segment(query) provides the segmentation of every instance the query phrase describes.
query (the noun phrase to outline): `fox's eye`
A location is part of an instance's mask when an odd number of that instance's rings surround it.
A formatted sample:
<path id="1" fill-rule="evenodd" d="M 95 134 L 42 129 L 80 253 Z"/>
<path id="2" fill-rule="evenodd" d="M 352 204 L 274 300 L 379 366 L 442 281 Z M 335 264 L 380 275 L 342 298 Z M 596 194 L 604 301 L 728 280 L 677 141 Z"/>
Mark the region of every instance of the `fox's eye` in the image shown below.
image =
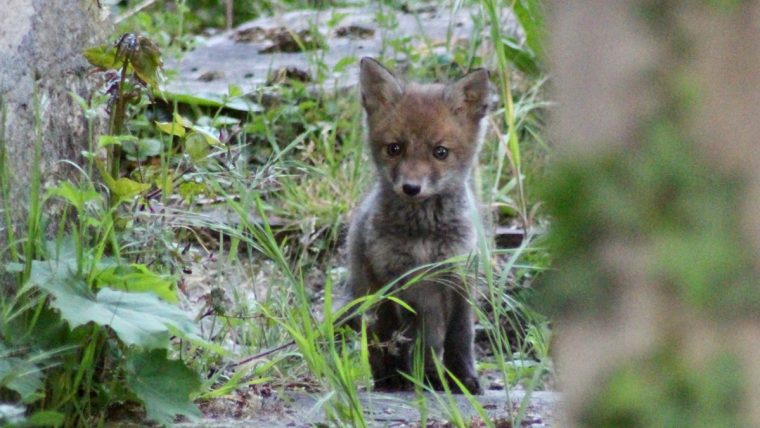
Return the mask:
<path id="1" fill-rule="evenodd" d="M 401 145 L 397 143 L 392 143 L 386 146 L 386 151 L 389 156 L 396 156 L 401 153 Z"/>
<path id="2" fill-rule="evenodd" d="M 433 151 L 433 153 L 434 157 L 440 160 L 444 160 L 448 157 L 449 151 L 446 147 L 440 146 L 436 146 Z"/>

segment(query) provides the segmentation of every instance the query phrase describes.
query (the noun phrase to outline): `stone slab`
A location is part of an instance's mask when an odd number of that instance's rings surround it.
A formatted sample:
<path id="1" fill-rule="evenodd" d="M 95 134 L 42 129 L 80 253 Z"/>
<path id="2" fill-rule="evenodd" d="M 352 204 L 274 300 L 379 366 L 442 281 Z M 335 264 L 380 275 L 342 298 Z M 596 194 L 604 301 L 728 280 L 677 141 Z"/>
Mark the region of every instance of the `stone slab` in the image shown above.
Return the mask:
<path id="1" fill-rule="evenodd" d="M 468 43 L 475 30 L 473 16 L 481 12 L 476 8 L 464 7 L 455 10 L 431 4 L 412 11 L 393 9 L 377 5 L 361 8 L 338 8 L 320 11 L 310 10 L 299 10 L 272 17 L 263 17 L 241 25 L 234 29 L 200 41 L 200 45 L 178 61 L 166 60 L 166 69 L 176 70 L 177 75 L 164 86 L 169 93 L 210 95 L 216 97 L 227 94 L 229 85 L 236 85 L 246 93 L 254 93 L 259 89 L 282 81 L 285 76 L 308 82 L 325 82 L 319 89 L 336 90 L 352 87 L 357 81 L 356 66 L 342 67 L 347 58 L 359 59 L 364 56 L 393 58 L 403 66 L 406 55 L 394 51 L 391 47 L 395 40 L 401 40 L 413 49 L 447 54 L 447 46 Z M 505 13 L 502 24 L 504 33 L 519 35 L 519 26 L 511 13 Z M 299 50 L 299 42 L 316 49 Z M 318 78 L 318 73 L 322 73 L 324 80 Z"/>
<path id="2" fill-rule="evenodd" d="M 256 426 L 276 428 L 294 428 L 320 426 L 324 421 L 323 405 L 320 400 L 324 395 L 288 392 L 282 398 L 285 404 L 268 404 L 259 408 L 263 411 L 237 419 L 207 419 L 198 422 L 177 424 L 176 427 L 191 428 L 210 428 Z M 370 427 L 405 427 L 418 426 L 421 417 L 416 404 L 418 397 L 412 392 L 383 393 L 379 392 L 360 392 L 359 396 L 365 411 L 365 418 Z M 520 427 L 534 428 L 558 427 L 558 407 L 562 402 L 560 394 L 552 391 L 535 391 L 528 398 L 528 404 Z M 521 389 L 514 389 L 509 392 L 509 400 L 505 391 L 489 390 L 476 398 L 491 420 L 504 421 L 509 420 L 510 408 L 507 403 L 512 402 L 511 411 L 516 412 L 525 396 L 525 391 Z M 448 419 L 444 406 L 430 393 L 424 393 L 423 397 L 427 403 L 427 414 L 428 422 L 442 422 Z M 457 407 L 466 421 L 478 415 L 476 411 L 464 395 L 453 395 Z M 439 396 L 442 400 L 446 401 L 445 396 Z"/>

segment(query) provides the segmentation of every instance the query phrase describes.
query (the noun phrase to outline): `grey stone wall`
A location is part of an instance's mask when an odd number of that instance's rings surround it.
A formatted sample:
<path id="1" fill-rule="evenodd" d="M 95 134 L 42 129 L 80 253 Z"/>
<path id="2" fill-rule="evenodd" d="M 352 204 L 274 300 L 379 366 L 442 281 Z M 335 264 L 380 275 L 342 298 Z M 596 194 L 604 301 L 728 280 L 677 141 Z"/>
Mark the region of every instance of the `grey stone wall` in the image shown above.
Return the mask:
<path id="1" fill-rule="evenodd" d="M 11 188 L 8 202 L 17 227 L 23 226 L 28 206 L 35 136 L 33 92 L 36 88 L 40 100 L 41 128 L 43 136 L 42 161 L 43 182 L 71 173 L 71 167 L 57 161 L 64 159 L 78 160 L 81 150 L 87 147 L 87 125 L 82 111 L 69 93 L 74 92 L 86 99 L 91 88 L 87 78 L 88 64 L 81 54 L 84 47 L 105 42 L 111 28 L 107 10 L 99 7 L 96 0 L 4 0 L 0 13 L 0 99 L 6 104 L 7 116 L 5 137 Z M 6 232 L 2 223 L 0 237 L 0 249 L 5 247 Z M 0 260 L 5 255 L 0 251 Z"/>

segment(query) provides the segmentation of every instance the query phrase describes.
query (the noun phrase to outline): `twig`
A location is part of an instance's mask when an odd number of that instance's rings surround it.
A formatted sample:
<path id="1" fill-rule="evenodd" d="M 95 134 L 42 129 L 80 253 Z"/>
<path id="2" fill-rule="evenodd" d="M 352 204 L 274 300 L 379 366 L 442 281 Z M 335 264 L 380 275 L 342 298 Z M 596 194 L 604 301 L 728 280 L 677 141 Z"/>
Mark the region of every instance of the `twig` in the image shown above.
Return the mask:
<path id="1" fill-rule="evenodd" d="M 115 19 L 113 23 L 118 24 L 152 5 L 157 1 L 155 0 L 145 0 L 140 3 Z"/>
<path id="2" fill-rule="evenodd" d="M 273 353 L 289 347 L 295 345 L 295 340 L 286 343 L 270 349 L 263 351 L 259 353 L 245 358 L 232 365 L 234 366 L 238 366 L 263 357 L 269 355 Z M 341 318 L 333 322 L 334 328 L 339 328 L 346 325 L 350 322 L 350 318 L 342 317 Z"/>
<path id="3" fill-rule="evenodd" d="M 274 348 L 269 349 L 260 353 L 245 358 L 232 365 L 237 366 L 245 364 L 249 362 L 266 356 L 291 346 L 295 345 L 295 341 L 291 341 L 289 342 L 278 346 Z"/>

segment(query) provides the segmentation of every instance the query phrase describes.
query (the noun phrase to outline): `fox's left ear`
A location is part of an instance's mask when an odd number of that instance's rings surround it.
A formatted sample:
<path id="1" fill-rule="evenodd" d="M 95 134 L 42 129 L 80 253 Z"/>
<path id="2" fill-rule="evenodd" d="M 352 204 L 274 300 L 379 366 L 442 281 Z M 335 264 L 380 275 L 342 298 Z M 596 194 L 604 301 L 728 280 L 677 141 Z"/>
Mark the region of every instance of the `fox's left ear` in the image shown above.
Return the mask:
<path id="1" fill-rule="evenodd" d="M 460 114 L 474 121 L 478 121 L 484 117 L 487 111 L 490 93 L 489 72 L 484 69 L 479 69 L 468 74 L 447 86 L 444 92 L 444 98 L 450 107 L 456 114 Z"/>
<path id="2" fill-rule="evenodd" d="M 372 115 L 378 111 L 395 103 L 401 96 L 403 92 L 403 88 L 401 82 L 386 68 L 374 59 L 365 56 L 360 62 L 360 86 L 363 106 L 369 115 Z"/>

